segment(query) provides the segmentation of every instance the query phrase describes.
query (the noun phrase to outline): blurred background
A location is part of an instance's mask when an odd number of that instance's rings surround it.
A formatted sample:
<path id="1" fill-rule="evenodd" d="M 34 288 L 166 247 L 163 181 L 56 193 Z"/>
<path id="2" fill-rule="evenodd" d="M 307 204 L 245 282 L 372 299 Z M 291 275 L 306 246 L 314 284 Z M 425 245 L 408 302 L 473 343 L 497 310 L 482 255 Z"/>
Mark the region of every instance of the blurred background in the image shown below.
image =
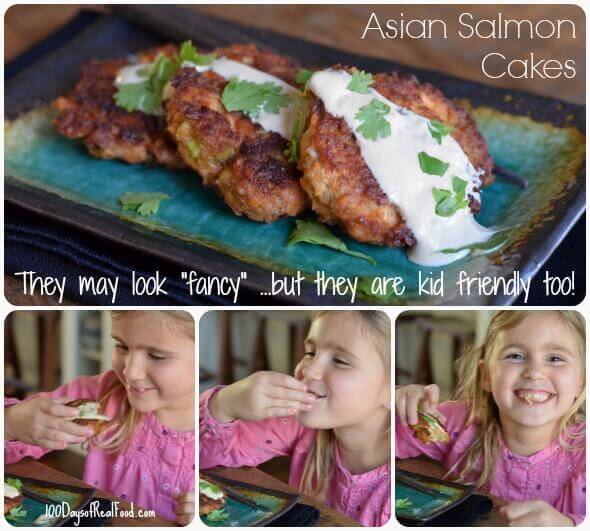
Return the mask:
<path id="1" fill-rule="evenodd" d="M 394 350 L 395 354 L 395 385 L 424 384 L 436 383 L 441 391 L 441 401 L 449 399 L 453 391 L 457 380 L 454 368 L 454 363 L 468 345 L 483 342 L 490 321 L 494 314 L 494 310 L 433 310 L 429 311 L 406 311 L 399 315 L 396 321 Z"/>
<path id="2" fill-rule="evenodd" d="M 111 355 L 114 343 L 111 337 L 111 319 L 108 311 L 75 310 L 53 311 L 27 311 L 14 311 L 6 317 L 4 332 L 4 396 L 22 399 L 33 394 L 44 391 L 51 391 L 81 375 L 95 375 L 111 369 Z M 40 462 L 69 474 L 82 480 L 85 452 L 80 445 L 70 445 L 66 451 L 52 452 L 42 458 Z"/>

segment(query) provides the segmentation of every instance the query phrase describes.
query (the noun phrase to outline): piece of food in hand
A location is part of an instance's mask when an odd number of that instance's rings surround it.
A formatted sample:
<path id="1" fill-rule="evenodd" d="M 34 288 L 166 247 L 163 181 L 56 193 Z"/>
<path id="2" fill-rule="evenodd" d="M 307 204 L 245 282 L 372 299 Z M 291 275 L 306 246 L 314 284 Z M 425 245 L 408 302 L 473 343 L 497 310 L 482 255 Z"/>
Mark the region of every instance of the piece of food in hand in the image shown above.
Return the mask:
<path id="1" fill-rule="evenodd" d="M 120 159 L 129 163 L 155 163 L 172 168 L 184 167 L 182 160 L 178 155 L 176 146 L 166 130 L 166 120 L 164 115 L 150 114 L 136 110 L 130 112 L 117 104 L 114 97 L 118 89 L 116 82 L 117 76 L 121 77 L 120 72 L 126 72 L 130 80 L 122 79 L 129 87 L 138 86 L 144 81 L 140 67 L 146 64 L 146 70 L 159 54 L 170 57 L 176 52 L 176 45 L 163 45 L 126 58 L 106 60 L 92 60 L 83 66 L 80 79 L 70 93 L 55 100 L 54 105 L 58 113 L 54 123 L 59 133 L 69 138 L 82 140 L 91 154 L 96 157 L 106 159 Z"/>
<path id="2" fill-rule="evenodd" d="M 244 215 L 251 219 L 269 223 L 286 216 L 296 216 L 307 207 L 308 199 L 300 185 L 300 175 L 294 162 L 290 162 L 285 154 L 294 128 L 289 122 L 296 114 L 297 98 L 301 97 L 295 81 L 299 66 L 293 59 L 249 45 L 234 45 L 214 50 L 215 60 L 206 66 L 183 64 L 166 89 L 165 103 L 169 131 L 178 144 L 179 153 L 187 164 L 200 175 L 205 186 L 213 186 L 236 215 Z"/>
<path id="3" fill-rule="evenodd" d="M 207 516 L 211 514 L 215 511 L 221 511 L 225 506 L 227 497 L 221 486 L 218 485 L 210 481 L 199 478 L 199 516 Z"/>
<path id="4" fill-rule="evenodd" d="M 78 416 L 70 419 L 74 422 L 86 426 L 91 426 L 94 430 L 94 435 L 96 435 L 103 429 L 107 422 L 111 420 L 109 416 L 100 413 L 100 404 L 90 399 L 78 399 L 65 404 L 69 407 L 73 407 L 78 409 Z"/>
<path id="5" fill-rule="evenodd" d="M 23 501 L 23 497 L 21 492 L 22 482 L 15 478 L 6 478 L 4 485 L 4 515 L 8 515 L 10 513 L 15 516 L 14 511 L 18 511 L 18 509 L 21 505 Z"/>
<path id="6" fill-rule="evenodd" d="M 440 442 L 447 443 L 450 439 L 448 434 L 445 429 L 435 417 L 427 413 L 421 409 L 418 409 L 418 423 L 410 426 L 417 436 L 423 443 Z"/>
<path id="7" fill-rule="evenodd" d="M 369 75 L 352 68 L 337 65 L 329 69 L 314 73 L 308 84 L 308 92 L 312 99 L 310 120 L 301 140 L 301 157 L 298 164 L 303 173 L 301 184 L 311 199 L 313 208 L 322 222 L 339 225 L 355 240 L 390 247 L 424 247 L 415 261 L 426 263 L 442 256 L 435 253 L 440 249 L 458 247 L 452 244 L 453 223 L 471 224 L 468 218 L 480 210 L 480 188 L 493 182 L 492 161 L 485 142 L 473 119 L 465 109 L 448 99 L 436 88 L 409 75 L 392 72 Z"/>

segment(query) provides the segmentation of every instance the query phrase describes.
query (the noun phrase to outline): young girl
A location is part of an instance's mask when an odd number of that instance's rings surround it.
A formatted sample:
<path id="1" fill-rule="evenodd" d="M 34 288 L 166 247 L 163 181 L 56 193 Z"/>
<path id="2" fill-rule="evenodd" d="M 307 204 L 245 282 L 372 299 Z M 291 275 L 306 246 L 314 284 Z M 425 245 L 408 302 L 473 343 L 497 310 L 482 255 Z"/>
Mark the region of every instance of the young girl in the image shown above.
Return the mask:
<path id="1" fill-rule="evenodd" d="M 154 510 L 159 516 L 186 525 L 192 520 L 194 513 L 194 415 L 195 387 L 194 322 L 190 314 L 180 311 L 114 311 L 112 315 L 112 334 L 116 344 L 112 357 L 112 370 L 97 376 L 82 376 L 50 393 L 41 393 L 22 402 L 12 399 L 5 399 L 5 463 L 14 463 L 26 457 L 39 458 L 50 451 L 64 449 L 70 444 L 85 442 L 93 433 L 92 429 L 77 424 L 67 419 L 76 416 L 78 410 L 64 405 L 74 399 L 83 398 L 101 402 L 101 412 L 112 418 L 105 430 L 90 441 L 83 481 L 144 508 Z"/>
<path id="2" fill-rule="evenodd" d="M 459 383 L 456 392 L 457 400 L 438 404 L 439 391 L 435 385 L 426 386 L 412 385 L 396 389 L 396 458 L 407 458 L 425 454 L 444 463 L 451 475 L 462 481 L 473 483 L 508 502 L 500 511 L 512 526 L 568 526 L 580 524 L 585 514 L 585 424 L 583 410 L 585 399 L 585 326 L 582 317 L 576 311 L 501 311 L 491 320 L 484 345 L 467 351 L 458 364 Z M 418 403 L 442 422 L 450 436 L 450 442 L 422 443 L 408 426 L 417 423 Z"/>
<path id="3" fill-rule="evenodd" d="M 391 515 L 390 446 L 390 323 L 385 313 L 374 311 L 323 311 L 314 315 L 311 328 L 305 343 L 305 356 L 295 369 L 295 377 L 273 372 L 258 372 L 227 387 L 217 387 L 202 394 L 200 398 L 200 468 L 206 469 L 219 465 L 232 467 L 255 466 L 279 455 L 289 455 L 291 459 L 289 484 L 367 526 L 380 526 L 387 522 Z"/>

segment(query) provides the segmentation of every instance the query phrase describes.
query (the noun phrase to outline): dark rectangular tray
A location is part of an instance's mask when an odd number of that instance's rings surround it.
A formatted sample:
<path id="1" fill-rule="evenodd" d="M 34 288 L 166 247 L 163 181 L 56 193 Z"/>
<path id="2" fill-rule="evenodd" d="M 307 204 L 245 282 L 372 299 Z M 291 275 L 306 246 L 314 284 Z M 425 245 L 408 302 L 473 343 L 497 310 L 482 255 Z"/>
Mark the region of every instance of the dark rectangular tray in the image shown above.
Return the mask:
<path id="1" fill-rule="evenodd" d="M 47 80 L 47 72 L 32 65 L 6 84 L 5 107 L 7 118 L 12 118 L 69 90 L 76 81 L 80 67 L 91 57 L 106 58 L 123 54 L 168 40 L 179 41 L 190 37 L 199 45 L 209 48 L 237 42 L 249 42 L 295 56 L 305 65 L 353 64 L 373 72 L 393 69 L 418 75 L 421 81 L 431 82 L 451 98 L 466 98 L 475 106 L 485 106 L 517 116 L 526 115 L 537 121 L 548 122 L 557 127 L 573 126 L 585 132 L 585 110 L 583 106 L 512 90 L 505 90 L 449 76 L 439 72 L 415 69 L 390 61 L 360 56 L 282 35 L 217 19 L 177 6 L 113 6 L 114 16 L 101 16 L 66 44 L 45 58 L 60 66 Z M 200 272 L 214 276 L 235 275 L 241 271 L 247 272 L 248 277 L 243 286 L 255 293 L 268 290 L 270 271 L 200 245 L 188 244 L 170 236 L 150 232 L 107 213 L 78 204 L 19 182 L 7 176 L 5 183 L 6 200 L 47 217 L 133 248 L 147 251 L 158 258 L 191 268 L 198 264 Z M 542 231 L 531 234 L 512 257 L 509 269 L 518 269 L 524 279 L 534 276 L 585 210 L 585 170 L 582 169 L 575 182 L 567 191 L 567 196 L 553 206 L 552 218 L 544 223 Z M 311 285 L 304 283 L 301 296 L 296 300 L 290 297 L 277 297 L 273 302 L 310 304 L 347 304 L 347 298 L 327 297 L 318 298 Z M 503 305 L 513 302 L 516 297 L 500 294 L 482 299 L 460 299 L 438 301 L 442 303 Z"/>

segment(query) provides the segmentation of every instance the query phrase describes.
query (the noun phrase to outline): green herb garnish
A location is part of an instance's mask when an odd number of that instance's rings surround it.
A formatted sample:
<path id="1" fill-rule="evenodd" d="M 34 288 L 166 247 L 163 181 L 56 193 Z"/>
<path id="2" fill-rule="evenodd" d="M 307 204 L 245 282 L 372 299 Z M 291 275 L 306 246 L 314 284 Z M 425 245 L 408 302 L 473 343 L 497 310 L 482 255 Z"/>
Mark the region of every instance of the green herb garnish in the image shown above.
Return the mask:
<path id="1" fill-rule="evenodd" d="M 361 107 L 355 116 L 355 119 L 363 123 L 356 128 L 356 131 L 363 135 L 367 139 L 375 141 L 378 137 L 387 138 L 391 133 L 391 128 L 389 122 L 384 118 L 391 110 L 388 105 L 374 98 L 368 105 Z"/>
<path id="2" fill-rule="evenodd" d="M 374 281 L 376 277 L 368 276 L 360 276 L 358 279 L 356 292 L 363 294 L 366 298 L 385 304 L 393 304 L 400 305 L 404 303 L 399 298 L 392 285 L 387 286 L 386 293 L 374 293 L 372 289 Z"/>
<path id="3" fill-rule="evenodd" d="M 369 261 L 372 265 L 376 265 L 376 261 L 371 257 L 362 253 L 349 250 L 344 242 L 333 234 L 322 224 L 312 220 L 295 220 L 296 227 L 291 233 L 287 242 L 288 246 L 301 242 L 317 245 L 322 245 L 343 253 Z"/>
<path id="4" fill-rule="evenodd" d="M 410 509 L 413 505 L 411 500 L 408 498 L 404 498 L 402 499 L 396 499 L 395 502 L 395 509 L 397 510 Z"/>
<path id="5" fill-rule="evenodd" d="M 207 520 L 212 522 L 217 521 L 222 521 L 226 520 L 229 516 L 229 514 L 225 508 L 221 509 L 217 509 L 210 512 L 206 517 Z"/>
<path id="6" fill-rule="evenodd" d="M 313 71 L 303 68 L 302 67 L 297 73 L 295 77 L 295 82 L 304 88 L 306 87 L 309 80 L 313 74 Z"/>
<path id="7" fill-rule="evenodd" d="M 128 192 L 119 198 L 119 202 L 122 204 L 123 210 L 130 210 L 135 211 L 142 216 L 149 216 L 158 212 L 161 201 L 169 199 L 168 195 L 160 192 L 154 193 L 149 193 L 141 192 L 137 193 L 133 192 Z"/>
<path id="8" fill-rule="evenodd" d="M 432 192 L 436 203 L 435 210 L 436 215 L 443 217 L 449 217 L 453 215 L 458 211 L 468 206 L 468 201 L 465 197 L 467 182 L 453 175 L 452 182 L 453 191 L 439 188 L 433 188 Z"/>
<path id="9" fill-rule="evenodd" d="M 143 81 L 138 83 L 124 84 L 119 85 L 114 97 L 116 105 L 125 109 L 130 112 L 135 111 L 141 111 L 151 115 L 161 111 L 162 97 L 164 88 L 185 61 L 200 65 L 205 65 L 213 62 L 214 56 L 206 54 L 198 54 L 191 41 L 185 41 L 181 46 L 179 53 L 170 58 L 160 53 L 153 62 L 138 71 L 138 76 L 147 78 Z"/>
<path id="10" fill-rule="evenodd" d="M 373 82 L 373 78 L 372 74 L 366 72 L 362 71 L 356 71 L 353 73 L 352 78 L 347 87 L 348 90 L 361 94 L 369 94 L 369 87 Z"/>
<path id="11" fill-rule="evenodd" d="M 300 156 L 300 141 L 303 131 L 304 124 L 303 113 L 303 97 L 297 97 L 296 102 L 296 117 L 293 128 L 291 140 L 289 141 L 288 146 L 284 151 L 284 154 L 287 158 L 288 162 L 293 163 L 298 161 Z"/>
<path id="12" fill-rule="evenodd" d="M 10 510 L 7 515 L 7 518 L 14 519 L 19 519 L 23 518 L 27 515 L 27 511 L 21 505 L 17 507 Z"/>
<path id="13" fill-rule="evenodd" d="M 445 136 L 450 134 L 453 130 L 453 126 L 448 126 L 436 120 L 430 120 L 428 123 L 428 129 L 432 137 L 437 141 L 438 145 L 442 145 L 442 138 Z"/>
<path id="14" fill-rule="evenodd" d="M 278 113 L 281 107 L 286 107 L 290 104 L 291 100 L 290 96 L 283 93 L 282 87 L 272 82 L 258 83 L 232 78 L 225 88 L 222 94 L 221 100 L 227 111 L 242 111 L 252 118 L 257 118 L 262 111 L 275 114 Z"/>
<path id="15" fill-rule="evenodd" d="M 491 252 L 497 249 L 508 241 L 512 228 L 506 228 L 498 231 L 489 239 L 483 242 L 468 244 L 454 249 L 450 248 L 437 251 L 438 252 L 448 254 L 456 253 L 465 250 L 478 251 Z"/>
<path id="16" fill-rule="evenodd" d="M 5 478 L 4 482 L 9 485 L 15 488 L 20 492 L 22 488 L 22 481 L 16 478 L 12 478 L 8 477 L 10 478 Z"/>
<path id="17" fill-rule="evenodd" d="M 426 152 L 422 151 L 418 154 L 418 158 L 421 170 L 425 173 L 430 175 L 443 176 L 448 168 L 450 163 L 446 163 L 435 157 L 430 157 Z"/>

